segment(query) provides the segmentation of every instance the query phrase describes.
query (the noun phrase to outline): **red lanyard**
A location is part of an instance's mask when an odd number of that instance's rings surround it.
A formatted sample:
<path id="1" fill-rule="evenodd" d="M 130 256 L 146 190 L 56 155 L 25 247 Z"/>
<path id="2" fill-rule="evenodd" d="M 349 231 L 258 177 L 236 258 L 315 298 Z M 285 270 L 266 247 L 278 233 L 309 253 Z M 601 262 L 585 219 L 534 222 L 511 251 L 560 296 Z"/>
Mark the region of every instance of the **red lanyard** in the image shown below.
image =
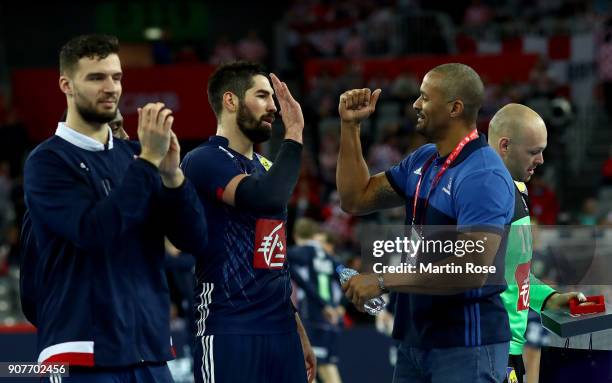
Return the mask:
<path id="1" fill-rule="evenodd" d="M 423 222 L 424 220 L 425 214 L 431 192 L 434 189 L 441 178 L 446 171 L 458 156 L 466 145 L 479 137 L 477 130 L 475 128 L 473 131 L 462 139 L 448 156 L 441 168 L 434 178 L 426 196 L 423 208 Z M 435 159 L 437 155 L 435 152 L 422 167 L 416 187 L 413 206 L 412 224 L 414 225 L 416 221 L 416 212 L 418 199 L 422 180 L 431 164 Z"/>

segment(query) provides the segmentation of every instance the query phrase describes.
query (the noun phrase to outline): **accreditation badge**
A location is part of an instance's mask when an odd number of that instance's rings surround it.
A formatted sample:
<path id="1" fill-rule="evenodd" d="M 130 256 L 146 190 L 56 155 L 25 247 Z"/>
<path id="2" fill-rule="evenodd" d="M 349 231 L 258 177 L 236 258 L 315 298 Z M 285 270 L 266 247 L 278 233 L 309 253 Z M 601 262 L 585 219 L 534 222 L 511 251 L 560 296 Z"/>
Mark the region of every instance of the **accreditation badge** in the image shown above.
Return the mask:
<path id="1" fill-rule="evenodd" d="M 419 245 L 423 240 L 422 236 L 417 229 L 416 225 L 412 225 L 410 231 L 410 246 L 411 252 L 404 254 L 402 262 L 406 264 L 412 265 L 416 265 L 417 261 Z"/>

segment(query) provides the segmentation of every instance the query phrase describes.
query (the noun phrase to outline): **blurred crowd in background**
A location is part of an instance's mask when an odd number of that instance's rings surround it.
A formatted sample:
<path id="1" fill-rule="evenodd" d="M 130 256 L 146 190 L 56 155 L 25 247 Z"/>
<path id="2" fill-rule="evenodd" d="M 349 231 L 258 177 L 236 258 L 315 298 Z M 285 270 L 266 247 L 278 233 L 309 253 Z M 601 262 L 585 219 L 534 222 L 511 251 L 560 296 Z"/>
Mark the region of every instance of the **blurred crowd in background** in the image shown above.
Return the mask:
<path id="1" fill-rule="evenodd" d="M 542 53 L 525 83 L 488 84 L 485 77 L 486 97 L 480 114 L 479 129 L 485 133 L 489 120 L 500 107 L 510 102 L 524 103 L 539 112 L 546 119 L 550 143 L 544 154 L 546 164 L 537 171 L 529 185 L 532 215 L 542 225 L 612 225 L 612 4 L 605 0 L 538 0 L 432 2 L 413 0 L 298 0 L 288 2 L 268 17 L 250 16 L 250 8 L 237 6 L 225 17 L 197 2 L 190 2 L 191 10 L 210 21 L 206 36 L 180 36 L 170 29 L 150 26 L 135 33 L 143 37 L 135 43 L 117 33 L 122 41 L 146 48 L 146 65 L 160 65 L 205 63 L 214 65 L 237 59 L 260 62 L 283 77 L 302 106 L 305 116 L 305 148 L 301 175 L 289 207 L 289 229 L 297 218 L 306 217 L 316 220 L 328 234 L 337 254 L 343 262 L 358 268 L 360 248 L 358 239 L 365 223 L 403 224 L 404 212 L 398 209 L 364 217 L 352 217 L 341 210 L 335 184 L 336 163 L 339 144 L 339 123 L 337 109 L 339 95 L 347 89 L 367 87 L 383 89 L 375 115 L 362 126 L 362 143 L 371 173 L 385 171 L 425 142 L 414 130 L 416 118 L 412 104 L 419 95 L 420 78 L 408 71 L 392 78 L 383 72 L 364 76 L 361 60 L 422 55 L 490 54 L 525 50 Z M 10 55 L 15 43 L 0 36 L 0 324 L 10 325 L 23 320 L 18 305 L 19 230 L 24 209 L 22 186 L 22 165 L 29 151 L 37 144 L 27 133 L 21 115 L 35 111 L 15 109 L 11 102 L 11 70 L 33 63 Z M 190 302 L 181 292 L 190 291 L 184 283 L 193 264 L 169 248 L 169 269 L 177 317 L 186 316 Z M 583 57 L 580 65 L 560 67 L 556 40 L 576 35 L 591 36 L 594 49 L 589 57 Z M 322 72 L 306 81 L 303 72 L 310 59 L 349 59 L 341 73 Z M 575 76 L 591 77 L 594 83 L 590 97 L 576 97 L 570 88 Z M 16 10 L 0 5 L 0 23 L 7 30 Z M 93 32 L 114 33 L 113 28 L 101 21 Z M 530 41 L 547 41 L 545 49 L 527 49 Z M 102 9 L 111 12 L 122 7 L 120 3 L 109 3 Z M 58 42 L 81 32 L 81 28 L 58 38 Z M 198 143 L 182 142 L 185 151 Z M 39 65 L 53 66 L 52 57 Z M 129 23 L 129 16 L 114 21 Z M 261 147 L 264 153 L 274 146 Z"/>

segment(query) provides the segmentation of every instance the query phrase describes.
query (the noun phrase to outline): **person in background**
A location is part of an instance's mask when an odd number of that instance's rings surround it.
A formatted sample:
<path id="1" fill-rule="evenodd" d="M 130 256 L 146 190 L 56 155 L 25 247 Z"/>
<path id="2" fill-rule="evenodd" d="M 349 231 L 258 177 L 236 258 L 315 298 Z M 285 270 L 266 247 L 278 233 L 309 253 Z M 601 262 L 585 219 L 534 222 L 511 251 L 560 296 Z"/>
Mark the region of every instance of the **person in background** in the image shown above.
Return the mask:
<path id="1" fill-rule="evenodd" d="M 536 370 L 533 352 L 524 354 L 523 349 L 526 342 L 525 335 L 528 323 L 528 316 L 530 307 L 538 314 L 545 309 L 556 309 L 569 306 L 569 299 L 579 296 L 577 292 L 561 294 L 535 277 L 531 271 L 531 264 L 533 252 L 531 225 L 527 188 L 525 184 L 535 172 L 536 168 L 544 163 L 543 153 L 547 145 L 547 130 L 543 119 L 534 111 L 525 105 L 510 103 L 501 108 L 490 121 L 488 143 L 498 153 L 514 180 L 515 191 L 514 214 L 509 231 L 505 262 L 505 277 L 508 287 L 501 295 L 504 306 L 508 314 L 512 336 L 510 345 L 508 365 L 514 369 L 518 382 L 522 383 L 527 365 Z M 536 373 L 532 371 L 528 383 L 537 383 Z"/>
<path id="2" fill-rule="evenodd" d="M 341 383 L 341 378 L 337 367 L 338 359 L 338 336 L 341 329 L 344 309 L 340 303 L 343 296 L 339 282 L 339 276 L 336 270 L 339 264 L 330 253 L 326 252 L 325 247 L 330 250 L 330 244 L 326 242 L 325 233 L 321 232 L 317 223 L 309 218 L 302 218 L 297 220 L 294 226 L 294 239 L 296 245 L 288 249 L 288 258 L 290 262 L 292 279 L 302 291 L 302 298 L 298 303 L 298 310 L 310 339 L 317 360 L 318 376 L 323 383 Z"/>

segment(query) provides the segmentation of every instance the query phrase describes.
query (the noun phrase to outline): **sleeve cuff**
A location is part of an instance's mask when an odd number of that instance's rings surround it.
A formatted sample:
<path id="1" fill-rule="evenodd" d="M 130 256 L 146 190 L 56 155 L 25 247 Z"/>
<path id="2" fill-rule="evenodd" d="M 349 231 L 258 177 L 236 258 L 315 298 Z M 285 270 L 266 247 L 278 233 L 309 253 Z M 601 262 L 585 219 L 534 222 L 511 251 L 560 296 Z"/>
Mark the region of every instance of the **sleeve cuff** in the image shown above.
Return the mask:
<path id="1" fill-rule="evenodd" d="M 151 182 L 154 186 L 153 187 L 156 191 L 162 184 L 158 169 L 155 165 L 143 159 L 138 158 L 134 160 L 128 169 L 128 172 L 132 172 L 126 174 L 125 177 L 142 177 L 142 182 L 141 186 L 145 188 L 146 182 Z M 131 168 L 134 170 L 129 170 Z"/>
<path id="2" fill-rule="evenodd" d="M 557 291 L 546 285 L 547 289 L 547 293 L 543 292 L 540 293 L 536 292 L 531 297 L 530 307 L 534 310 L 539 313 L 545 308 L 547 302 Z M 531 292 L 534 293 L 534 291 Z"/>
<path id="3" fill-rule="evenodd" d="M 158 168 L 152 163 L 140 157 L 137 157 L 136 162 L 139 163 L 143 164 L 143 166 L 145 166 L 157 172 L 158 170 Z"/>
<path id="4" fill-rule="evenodd" d="M 484 232 L 496 234 L 501 235 L 505 234 L 505 227 L 500 225 L 480 224 L 476 224 L 472 225 L 458 225 L 457 231 L 465 233 L 474 232 Z"/>
<path id="5" fill-rule="evenodd" d="M 550 297 L 556 293 L 556 291 L 552 291 L 544 300 L 542 303 L 541 307 L 540 305 L 540 310 L 538 311 L 542 312 L 541 311 L 546 305 L 546 304 Z"/>
<path id="6" fill-rule="evenodd" d="M 397 194 L 403 198 L 405 199 L 406 197 L 404 193 L 404 192 L 395 181 L 392 176 L 389 170 L 388 169 L 385 173 L 385 177 L 386 176 L 389 183 Z"/>
<path id="7" fill-rule="evenodd" d="M 161 182 L 162 189 L 161 193 L 164 199 L 170 204 L 183 203 L 187 197 L 189 178 L 185 177 L 181 185 L 175 188 L 171 188 L 167 187 Z"/>
<path id="8" fill-rule="evenodd" d="M 163 188 L 166 193 L 179 193 L 186 188 L 185 187 L 185 186 L 188 181 L 187 177 L 184 177 L 183 181 L 179 186 L 172 188 L 166 186 L 162 183 Z"/>
<path id="9" fill-rule="evenodd" d="M 303 148 L 303 144 L 291 139 L 284 139 L 283 142 L 283 144 L 286 143 L 297 146 L 300 150 L 301 149 Z"/>

